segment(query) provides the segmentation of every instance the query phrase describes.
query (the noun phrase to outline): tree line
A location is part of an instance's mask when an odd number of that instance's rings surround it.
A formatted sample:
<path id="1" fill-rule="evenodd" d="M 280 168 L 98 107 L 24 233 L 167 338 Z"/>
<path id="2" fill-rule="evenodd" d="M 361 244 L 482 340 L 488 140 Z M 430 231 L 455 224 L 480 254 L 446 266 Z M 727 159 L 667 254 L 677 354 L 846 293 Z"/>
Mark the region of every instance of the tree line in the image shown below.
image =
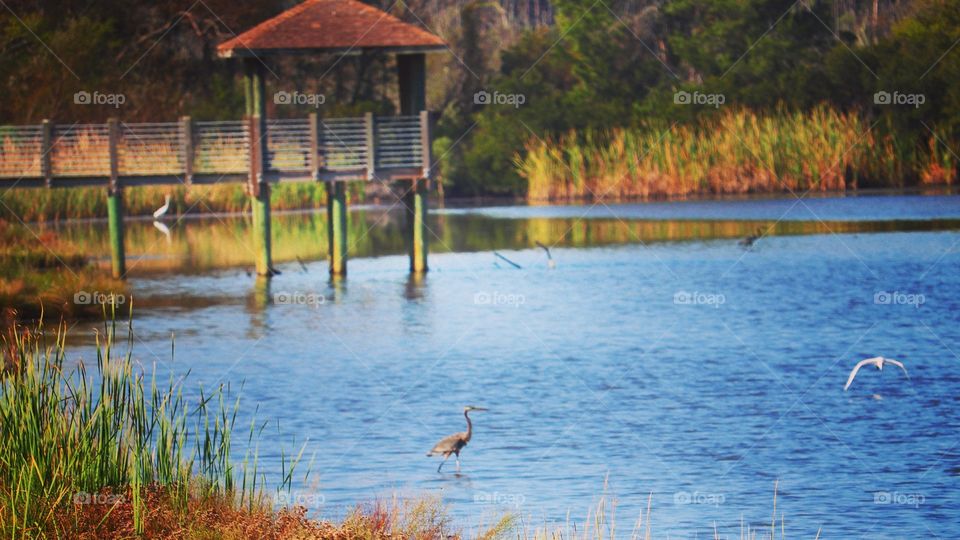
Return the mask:
<path id="1" fill-rule="evenodd" d="M 647 126 L 652 120 L 689 125 L 728 109 L 808 111 L 824 105 L 861 115 L 871 128 L 896 133 L 906 155 L 934 140 L 955 153 L 960 136 L 960 0 L 716 0 L 412 0 L 408 2 L 371 2 L 408 22 L 425 26 L 449 42 L 451 54 L 432 55 L 429 65 L 428 105 L 439 114 L 435 156 L 441 156 L 445 191 L 460 195 L 493 194 L 522 195 L 526 186 L 516 170 L 527 143 L 558 134 Z M 117 0 L 10 1 L 0 13 L 0 123 L 34 123 L 46 117 L 67 122 L 100 121 L 113 114 L 127 121 L 165 121 L 186 114 L 202 119 L 239 118 L 244 108 L 237 63 L 216 58 L 215 45 L 297 3 L 279 0 L 122 2 Z M 268 60 L 278 79 L 268 77 L 268 92 L 294 90 L 325 94 L 322 114 L 332 116 L 370 111 L 395 113 L 395 66 L 390 55 L 367 53 L 354 56 Z M 124 95 L 124 104 L 85 105 L 76 103 L 73 95 L 82 91 Z M 271 107 L 271 115 L 305 114 L 307 109 Z"/>

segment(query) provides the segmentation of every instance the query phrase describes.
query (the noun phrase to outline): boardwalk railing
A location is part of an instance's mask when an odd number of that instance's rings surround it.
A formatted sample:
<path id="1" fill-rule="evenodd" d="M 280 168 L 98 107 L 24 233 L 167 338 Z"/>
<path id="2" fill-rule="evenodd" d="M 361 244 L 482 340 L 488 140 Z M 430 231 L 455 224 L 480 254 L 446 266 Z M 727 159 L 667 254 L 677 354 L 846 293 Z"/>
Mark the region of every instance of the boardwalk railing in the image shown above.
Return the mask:
<path id="1" fill-rule="evenodd" d="M 321 118 L 314 114 L 300 119 L 267 120 L 263 141 L 251 141 L 251 134 L 257 131 L 253 120 L 200 122 L 185 118 L 177 122 L 149 123 L 126 123 L 114 120 L 103 124 L 55 124 L 49 121 L 33 126 L 0 126 L 0 186 L 16 183 L 18 187 L 68 187 L 86 185 L 110 185 L 112 178 L 117 187 L 131 185 L 230 182 L 247 182 L 251 168 L 252 150 L 258 142 L 263 145 L 263 182 L 299 181 L 389 180 L 430 177 L 430 135 L 429 114 L 425 111 L 418 115 L 377 117 L 370 114 L 357 118 Z"/>

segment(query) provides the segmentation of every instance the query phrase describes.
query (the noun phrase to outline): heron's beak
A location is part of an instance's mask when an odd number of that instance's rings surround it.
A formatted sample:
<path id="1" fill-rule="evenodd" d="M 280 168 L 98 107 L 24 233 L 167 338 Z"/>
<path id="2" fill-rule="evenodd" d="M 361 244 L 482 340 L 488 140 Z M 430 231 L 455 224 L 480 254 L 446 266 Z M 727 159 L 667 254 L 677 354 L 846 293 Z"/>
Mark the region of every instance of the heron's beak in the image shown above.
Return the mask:
<path id="1" fill-rule="evenodd" d="M 473 411 L 488 411 L 489 409 L 481 407 L 470 407 L 470 410 Z"/>

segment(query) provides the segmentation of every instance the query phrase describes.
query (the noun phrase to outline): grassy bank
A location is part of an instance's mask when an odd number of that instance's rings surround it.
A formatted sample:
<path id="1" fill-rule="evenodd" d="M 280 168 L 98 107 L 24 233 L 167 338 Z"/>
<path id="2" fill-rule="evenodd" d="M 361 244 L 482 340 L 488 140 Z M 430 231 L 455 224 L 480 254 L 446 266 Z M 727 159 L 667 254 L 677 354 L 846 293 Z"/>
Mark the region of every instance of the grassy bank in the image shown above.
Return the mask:
<path id="1" fill-rule="evenodd" d="M 198 502 L 215 509 L 235 498 L 253 507 L 257 493 L 245 468 L 239 478 L 230 459 L 231 434 L 237 406 L 227 407 L 225 393 L 220 389 L 189 404 L 178 384 L 145 379 L 127 355 L 117 355 L 114 340 L 116 326 L 110 323 L 98 340 L 97 363 L 89 369 L 83 362 L 70 369 L 66 363 L 65 331 L 61 329 L 54 335 L 14 328 L 6 340 L 4 367 L 0 389 L 0 464 L 0 520 L 5 537 L 70 536 L 72 532 L 109 524 L 121 530 L 129 526 L 131 533 L 141 533 L 162 523 L 158 511 L 180 516 Z"/>
<path id="2" fill-rule="evenodd" d="M 102 300 L 127 294 L 125 282 L 110 278 L 109 272 L 95 266 L 88 253 L 74 243 L 63 241 L 56 233 L 47 231 L 34 232 L 29 228 L 0 219 L 0 305 L 5 309 L 0 315 L 0 328 L 16 318 L 37 319 L 45 311 L 49 320 L 57 320 L 61 317 L 72 319 L 103 316 Z"/>
<path id="3" fill-rule="evenodd" d="M 639 129 L 603 131 L 573 132 L 547 140 L 534 139 L 528 143 L 525 156 L 517 158 L 517 165 L 527 184 L 530 201 L 580 200 L 598 198 L 609 200 L 715 194 L 842 190 L 864 186 L 901 187 L 908 183 L 951 184 L 956 180 L 957 164 L 948 149 L 931 136 L 926 146 L 918 149 L 915 144 L 884 133 L 882 126 L 872 125 L 855 113 L 841 113 L 824 106 L 808 112 L 784 112 L 763 115 L 744 110 L 731 110 L 690 125 L 648 124 Z"/>
<path id="4" fill-rule="evenodd" d="M 29 331 L 17 326 L 4 340 L 3 368 L 0 372 L 0 523 L 0 534 L 7 538 L 156 538 L 241 539 L 442 538 L 455 537 L 440 501 L 432 499 L 375 504 L 357 509 L 337 524 L 307 518 L 302 507 L 275 509 L 262 486 L 266 479 L 257 469 L 257 454 L 248 452 L 238 466 L 231 453 L 239 399 L 233 401 L 224 387 L 187 399 L 182 383 L 147 375 L 131 360 L 132 332 L 124 354 L 117 354 L 116 325 L 108 322 L 98 340 L 96 365 L 66 362 L 66 331 L 62 328 L 50 335 L 41 327 Z M 298 455 L 284 457 L 278 491 L 288 490 L 303 451 Z M 488 538 L 505 528 L 506 521 L 483 534 Z M 247 448 L 253 447 L 255 428 L 251 426 Z"/>

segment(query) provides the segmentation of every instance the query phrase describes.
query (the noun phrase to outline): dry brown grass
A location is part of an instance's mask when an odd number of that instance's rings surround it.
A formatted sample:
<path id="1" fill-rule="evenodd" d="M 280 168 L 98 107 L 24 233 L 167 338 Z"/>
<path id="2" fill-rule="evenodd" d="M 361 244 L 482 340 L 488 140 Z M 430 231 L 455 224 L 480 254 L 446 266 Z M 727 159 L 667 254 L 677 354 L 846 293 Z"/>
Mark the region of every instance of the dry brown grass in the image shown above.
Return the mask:
<path id="1" fill-rule="evenodd" d="M 134 526 L 134 511 L 129 492 L 117 494 L 104 490 L 95 498 L 112 504 L 87 504 L 75 503 L 57 514 L 55 531 L 27 531 L 32 537 L 56 536 L 56 531 L 69 532 L 69 537 L 81 540 L 118 540 L 131 538 L 201 540 L 211 539 L 234 540 L 258 539 L 271 540 L 350 540 L 357 539 L 380 540 L 458 540 L 465 535 L 451 526 L 442 503 L 434 498 L 381 502 L 359 506 L 339 523 L 309 517 L 304 507 L 296 506 L 275 511 L 265 504 L 253 508 L 239 507 L 230 499 L 207 497 L 191 497 L 185 511 L 171 500 L 169 494 L 158 485 L 145 490 L 145 529 L 139 537 Z M 495 526 L 477 533 L 476 537 L 491 540 L 504 537 L 512 528 L 512 521 L 506 517 Z"/>

